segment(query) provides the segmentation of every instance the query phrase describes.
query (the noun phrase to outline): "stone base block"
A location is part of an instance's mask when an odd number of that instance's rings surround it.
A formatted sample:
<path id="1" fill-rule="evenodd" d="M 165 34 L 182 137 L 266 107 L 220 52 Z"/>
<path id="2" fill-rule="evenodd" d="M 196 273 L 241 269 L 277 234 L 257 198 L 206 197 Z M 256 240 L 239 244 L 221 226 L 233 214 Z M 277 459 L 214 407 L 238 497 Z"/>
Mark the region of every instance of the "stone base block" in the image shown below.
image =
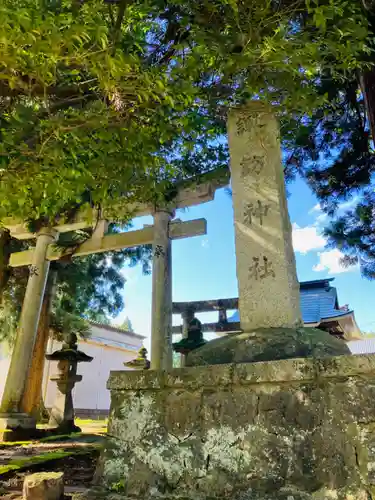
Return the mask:
<path id="1" fill-rule="evenodd" d="M 112 372 L 108 384 L 111 394 L 111 409 L 108 428 L 108 438 L 98 471 L 98 483 L 107 485 L 108 495 L 117 493 L 126 498 L 205 500 L 367 500 L 374 497 L 375 480 L 375 356 L 349 356 L 326 358 L 292 359 L 269 362 L 207 366 L 177 369 L 166 372 Z"/>
<path id="2" fill-rule="evenodd" d="M 12 441 L 22 439 L 26 439 L 34 436 L 36 429 L 36 420 L 32 417 L 24 413 L 0 413 L 0 441 Z"/>

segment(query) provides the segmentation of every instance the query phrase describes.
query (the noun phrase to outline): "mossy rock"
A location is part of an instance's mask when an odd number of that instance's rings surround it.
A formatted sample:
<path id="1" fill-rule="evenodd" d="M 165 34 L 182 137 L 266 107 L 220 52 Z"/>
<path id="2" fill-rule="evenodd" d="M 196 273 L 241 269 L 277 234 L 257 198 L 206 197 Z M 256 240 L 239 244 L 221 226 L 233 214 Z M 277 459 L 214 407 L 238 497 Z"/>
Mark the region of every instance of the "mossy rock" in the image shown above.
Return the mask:
<path id="1" fill-rule="evenodd" d="M 186 360 L 186 366 L 210 365 L 232 363 L 247 363 L 295 358 L 319 358 L 350 354 L 349 349 L 344 341 L 336 338 L 324 331 L 314 328 L 301 328 L 295 329 L 278 327 L 280 328 L 263 328 L 218 338 L 189 353 Z"/>

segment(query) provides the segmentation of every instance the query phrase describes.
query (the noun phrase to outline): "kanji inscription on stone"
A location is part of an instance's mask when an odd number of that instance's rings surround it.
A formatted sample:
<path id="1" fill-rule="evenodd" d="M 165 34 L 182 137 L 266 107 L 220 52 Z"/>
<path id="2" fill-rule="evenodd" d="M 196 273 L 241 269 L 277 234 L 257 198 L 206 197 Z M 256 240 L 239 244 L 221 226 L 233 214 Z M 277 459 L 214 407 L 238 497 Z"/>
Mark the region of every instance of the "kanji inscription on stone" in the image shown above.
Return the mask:
<path id="1" fill-rule="evenodd" d="M 30 276 L 37 276 L 39 275 L 39 271 L 37 266 L 31 265 L 29 266 Z"/>
<path id="2" fill-rule="evenodd" d="M 260 225 L 263 225 L 263 218 L 266 217 L 270 209 L 270 204 L 263 204 L 261 200 L 257 200 L 256 204 L 252 202 L 246 204 L 244 210 L 244 216 L 243 220 L 245 224 L 249 226 L 253 224 L 253 219 L 255 218 L 259 219 Z"/>
<path id="3" fill-rule="evenodd" d="M 153 251 L 154 257 L 158 258 L 159 257 L 164 256 L 165 252 L 163 246 L 161 245 L 156 245 L 154 248 L 154 253 Z"/>
<path id="4" fill-rule="evenodd" d="M 249 154 L 245 154 L 242 159 L 240 163 L 241 169 L 241 178 L 245 178 L 252 174 L 258 176 L 261 172 L 264 167 L 265 163 L 264 157 L 256 155 Z"/>
<path id="5" fill-rule="evenodd" d="M 257 117 L 253 114 L 249 114 L 245 112 L 240 112 L 236 122 L 237 130 L 237 135 L 239 136 L 250 130 L 252 128 L 256 126 L 257 122 Z"/>
<path id="6" fill-rule="evenodd" d="M 230 153 L 231 184 L 235 223 L 236 261 L 239 295 L 239 304 L 241 327 L 245 332 L 253 328 L 284 327 L 292 328 L 302 323 L 299 302 L 299 292 L 292 241 L 292 234 L 285 193 L 285 186 L 283 173 L 278 121 L 273 108 L 259 100 L 255 100 L 242 107 L 233 108 L 228 114 L 228 141 Z"/>
<path id="7" fill-rule="evenodd" d="M 253 257 L 253 264 L 249 268 L 249 278 L 253 278 L 256 280 L 262 280 L 270 276 L 275 278 L 275 272 L 273 268 L 273 263 L 266 257 L 264 255 L 262 259 L 263 263 L 261 263 L 261 259 L 258 257 Z"/>

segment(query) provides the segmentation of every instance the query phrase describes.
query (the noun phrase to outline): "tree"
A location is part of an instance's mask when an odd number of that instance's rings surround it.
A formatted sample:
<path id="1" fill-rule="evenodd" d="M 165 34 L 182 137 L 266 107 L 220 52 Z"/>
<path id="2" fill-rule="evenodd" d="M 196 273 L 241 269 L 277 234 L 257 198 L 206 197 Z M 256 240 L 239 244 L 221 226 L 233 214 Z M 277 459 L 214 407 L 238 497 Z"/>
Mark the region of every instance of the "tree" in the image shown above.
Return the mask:
<path id="1" fill-rule="evenodd" d="M 369 43 L 369 19 L 361 1 L 289 0 L 246 2 L 239 0 L 217 0 L 209 3 L 154 0 L 148 2 L 95 0 L 72 1 L 5 0 L 0 7 L 0 37 L 8 42 L 0 45 L 1 76 L 0 91 L 0 220 L 6 222 L 9 217 L 29 221 L 31 229 L 75 218 L 78 211 L 87 208 L 89 217 L 94 206 L 123 221 L 130 220 L 132 202 L 159 203 L 176 195 L 172 183 L 227 163 L 227 150 L 215 142 L 225 129 L 225 110 L 228 105 L 240 104 L 249 99 L 264 99 L 278 106 L 283 120 L 300 116 L 327 104 L 328 96 L 316 90 L 328 74 L 335 81 L 368 67 L 372 49 Z"/>
<path id="2" fill-rule="evenodd" d="M 120 327 L 121 329 L 127 332 L 133 332 L 134 334 L 134 329 L 132 325 L 132 323 L 128 316 L 127 316 L 123 322 Z"/>
<path id="3" fill-rule="evenodd" d="M 345 255 L 341 264 L 348 266 L 359 263 L 364 276 L 371 279 L 375 278 L 375 239 L 374 235 L 375 223 L 375 203 L 373 177 L 375 166 L 375 156 L 366 111 L 365 101 L 360 90 L 360 80 L 357 72 L 346 72 L 341 79 L 334 78 L 328 71 L 317 85 L 317 92 L 328 96 L 323 105 L 317 107 L 310 116 L 305 115 L 284 122 L 283 142 L 286 152 L 285 168 L 288 175 L 298 172 L 304 176 L 319 200 L 322 208 L 332 219 L 332 223 L 324 230 L 330 247 L 338 247 Z M 352 208 L 342 213 L 341 203 L 351 200 Z"/>
<path id="4" fill-rule="evenodd" d="M 283 141 L 287 152 L 285 168 L 288 175 L 292 175 L 297 171 L 304 176 L 319 199 L 322 209 L 334 219 L 325 231 L 329 246 L 339 248 L 344 254 L 342 265 L 347 266 L 359 264 L 363 275 L 370 279 L 375 279 L 375 242 L 374 238 L 375 220 L 374 174 L 375 162 L 374 148 L 375 130 L 375 11 L 373 1 L 362 0 L 363 12 L 368 33 L 367 38 L 367 47 L 359 57 L 362 61 L 361 69 L 346 68 L 338 72 L 331 71 L 333 67 L 340 68 L 340 62 L 335 57 L 331 61 L 332 68 L 327 68 L 322 73 L 322 77 L 315 82 L 317 95 L 326 96 L 325 100 L 321 105 L 315 106 L 311 113 L 295 115 L 284 120 Z M 351 208 L 343 214 L 342 203 L 350 200 Z"/>
<path id="5" fill-rule="evenodd" d="M 225 129 L 225 107 L 255 97 L 279 104 L 282 113 L 308 109 L 316 101 L 315 82 L 330 63 L 330 58 L 336 58 L 335 71 L 359 68 L 359 55 L 366 51 L 367 25 L 360 2 L 287 0 L 247 2 L 232 0 L 218 0 L 210 2 L 152 0 L 145 2 L 115 0 L 69 1 L 5 0 L 0 7 L 0 37 L 8 42 L 0 47 L 1 73 L 0 96 L 1 115 L 0 138 L 1 179 L 0 186 L 0 219 L 15 217 L 30 221 L 32 228 L 73 218 L 79 208 L 116 205 L 115 214 L 121 221 L 131 218 L 130 204 L 135 201 L 158 202 L 171 195 L 171 182 L 217 166 L 226 158 L 225 149 L 218 151 L 214 142 Z"/>

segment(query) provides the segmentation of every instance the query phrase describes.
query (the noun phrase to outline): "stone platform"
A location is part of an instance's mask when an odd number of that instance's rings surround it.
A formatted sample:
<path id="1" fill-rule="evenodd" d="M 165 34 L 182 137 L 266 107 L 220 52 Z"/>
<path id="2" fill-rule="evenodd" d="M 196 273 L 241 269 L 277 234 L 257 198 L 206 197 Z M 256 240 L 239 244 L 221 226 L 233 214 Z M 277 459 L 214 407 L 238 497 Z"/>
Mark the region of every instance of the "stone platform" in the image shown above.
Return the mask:
<path id="1" fill-rule="evenodd" d="M 164 372 L 149 371 L 137 372 L 112 372 L 108 384 L 112 398 L 108 432 L 109 437 L 99 470 L 100 483 L 106 483 L 108 490 L 121 483 L 123 490 L 122 497 L 159 498 L 258 500 L 262 499 L 305 500 L 311 499 L 366 500 L 375 498 L 375 356 L 344 356 L 322 359 L 294 359 L 258 363 L 192 367 Z"/>

